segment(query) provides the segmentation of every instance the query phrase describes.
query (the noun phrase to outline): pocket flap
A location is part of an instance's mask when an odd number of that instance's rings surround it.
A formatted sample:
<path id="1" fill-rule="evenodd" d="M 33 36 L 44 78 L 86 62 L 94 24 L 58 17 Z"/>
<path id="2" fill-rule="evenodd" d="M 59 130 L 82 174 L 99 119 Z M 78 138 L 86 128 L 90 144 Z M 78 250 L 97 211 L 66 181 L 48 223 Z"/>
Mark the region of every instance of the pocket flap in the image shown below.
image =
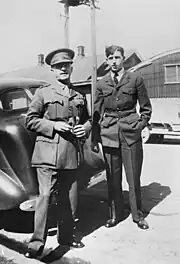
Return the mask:
<path id="1" fill-rule="evenodd" d="M 134 88 L 127 88 L 122 91 L 123 93 L 132 95 L 137 93 L 136 89 Z"/>
<path id="2" fill-rule="evenodd" d="M 111 126 L 117 123 L 117 118 L 113 117 L 106 117 L 102 120 L 101 125 L 102 127 L 107 128 L 110 126 Z"/>
<path id="3" fill-rule="evenodd" d="M 128 121 L 130 124 L 135 122 L 139 120 L 139 116 L 136 112 L 136 114 L 132 114 L 128 117 Z"/>
<path id="4" fill-rule="evenodd" d="M 106 97 L 113 94 L 111 93 L 114 91 L 110 91 L 106 92 L 103 92 L 103 95 L 101 96 Z"/>
<path id="5" fill-rule="evenodd" d="M 45 101 L 45 106 L 49 105 L 50 104 L 59 104 L 63 106 L 64 105 L 64 101 L 61 99 L 57 100 L 50 101 L 50 100 L 46 102 Z"/>
<path id="6" fill-rule="evenodd" d="M 56 144 L 59 142 L 59 137 L 60 137 L 58 133 L 56 133 L 54 137 L 55 138 L 51 138 L 39 135 L 38 137 L 37 135 L 36 142 L 38 142 L 39 141 L 52 143 L 53 145 L 53 143 Z"/>

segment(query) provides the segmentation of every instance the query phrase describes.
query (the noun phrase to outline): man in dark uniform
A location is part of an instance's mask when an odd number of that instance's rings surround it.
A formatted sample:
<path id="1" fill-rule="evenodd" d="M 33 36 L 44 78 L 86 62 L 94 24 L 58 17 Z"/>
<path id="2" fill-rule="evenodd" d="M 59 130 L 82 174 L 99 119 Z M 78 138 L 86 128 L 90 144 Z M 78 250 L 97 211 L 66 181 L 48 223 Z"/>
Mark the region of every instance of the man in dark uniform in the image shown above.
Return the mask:
<path id="1" fill-rule="evenodd" d="M 98 151 L 98 141 L 102 142 L 106 165 L 106 169 L 108 188 L 110 218 L 106 223 L 105 227 L 112 227 L 114 226 L 123 219 L 123 205 L 122 182 L 122 163 L 124 166 L 127 180 L 129 187 L 129 200 L 133 221 L 142 229 L 148 229 L 149 227 L 143 216 L 141 209 L 141 201 L 140 178 L 143 159 L 143 154 L 141 133 L 142 129 L 146 126 L 151 116 L 151 104 L 146 89 L 144 85 L 143 78 L 136 73 L 132 73 L 125 70 L 123 66 L 124 58 L 124 49 L 119 46 L 112 45 L 105 50 L 107 62 L 110 68 L 110 72 L 98 82 L 95 96 L 92 133 L 92 148 L 94 151 Z M 136 111 L 137 100 L 140 106 L 140 115 Z"/>
<path id="2" fill-rule="evenodd" d="M 58 242 L 62 245 L 66 245 L 77 248 L 84 246 L 81 241 L 76 240 L 74 233 L 75 221 L 75 216 L 77 205 L 77 175 L 76 171 L 80 162 L 79 158 L 80 156 L 77 140 L 82 140 L 88 135 L 91 128 L 91 122 L 84 120 L 84 111 L 87 112 L 86 100 L 84 96 L 75 90 L 70 81 L 70 77 L 72 70 L 72 64 L 74 56 L 74 51 L 67 49 L 59 49 L 48 54 L 45 60 L 50 67 L 56 78 L 55 82 L 48 85 L 44 86 L 37 90 L 30 105 L 27 116 L 26 124 L 28 129 L 37 132 L 37 136 L 32 159 L 32 166 L 37 167 L 37 175 L 39 186 L 39 195 L 35 212 L 35 216 L 34 233 L 29 243 L 28 250 L 25 257 L 36 257 L 42 253 L 45 243 L 48 229 L 49 209 L 53 196 L 56 195 L 56 199 L 57 227 L 58 227 L 57 238 Z"/>

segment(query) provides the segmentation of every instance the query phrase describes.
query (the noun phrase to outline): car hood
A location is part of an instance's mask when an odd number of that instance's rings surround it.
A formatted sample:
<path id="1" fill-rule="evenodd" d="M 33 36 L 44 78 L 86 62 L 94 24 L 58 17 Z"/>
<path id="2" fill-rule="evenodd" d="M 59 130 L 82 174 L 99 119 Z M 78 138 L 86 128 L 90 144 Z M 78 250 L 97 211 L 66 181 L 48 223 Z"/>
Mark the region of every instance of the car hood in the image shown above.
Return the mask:
<path id="1" fill-rule="evenodd" d="M 180 119 L 179 115 L 180 111 L 180 99 L 178 98 L 168 98 L 158 99 L 155 98 L 151 99 L 152 107 L 152 116 L 150 122 L 153 123 L 165 123 L 180 124 Z"/>

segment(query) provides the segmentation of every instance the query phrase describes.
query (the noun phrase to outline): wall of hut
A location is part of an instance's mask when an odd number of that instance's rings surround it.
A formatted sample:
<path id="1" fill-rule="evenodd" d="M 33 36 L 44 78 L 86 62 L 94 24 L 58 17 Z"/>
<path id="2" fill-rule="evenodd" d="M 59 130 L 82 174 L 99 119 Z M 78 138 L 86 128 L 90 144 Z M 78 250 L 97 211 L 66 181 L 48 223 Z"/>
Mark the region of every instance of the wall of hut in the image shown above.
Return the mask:
<path id="1" fill-rule="evenodd" d="M 150 98 L 171 98 L 176 97 L 174 98 L 180 97 L 180 81 L 178 82 L 170 83 L 166 83 L 165 76 L 165 65 L 171 64 L 174 65 L 180 65 L 180 53 L 178 52 L 179 53 L 170 54 L 157 59 L 152 62 L 152 64 L 136 70 L 136 71 L 140 72 L 144 79 Z M 180 70 L 179 72 L 179 77 L 180 75 Z"/>

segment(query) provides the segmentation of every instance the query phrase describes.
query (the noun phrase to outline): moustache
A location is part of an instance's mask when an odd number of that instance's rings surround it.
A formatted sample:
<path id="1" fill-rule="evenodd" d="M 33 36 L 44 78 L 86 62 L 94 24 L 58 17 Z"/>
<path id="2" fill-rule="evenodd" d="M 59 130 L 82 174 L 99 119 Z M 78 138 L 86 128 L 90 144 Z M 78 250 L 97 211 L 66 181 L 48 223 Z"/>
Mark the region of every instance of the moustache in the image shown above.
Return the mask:
<path id="1" fill-rule="evenodd" d="M 60 72 L 60 74 L 67 74 L 69 73 L 65 71 L 61 71 L 63 72 Z"/>

